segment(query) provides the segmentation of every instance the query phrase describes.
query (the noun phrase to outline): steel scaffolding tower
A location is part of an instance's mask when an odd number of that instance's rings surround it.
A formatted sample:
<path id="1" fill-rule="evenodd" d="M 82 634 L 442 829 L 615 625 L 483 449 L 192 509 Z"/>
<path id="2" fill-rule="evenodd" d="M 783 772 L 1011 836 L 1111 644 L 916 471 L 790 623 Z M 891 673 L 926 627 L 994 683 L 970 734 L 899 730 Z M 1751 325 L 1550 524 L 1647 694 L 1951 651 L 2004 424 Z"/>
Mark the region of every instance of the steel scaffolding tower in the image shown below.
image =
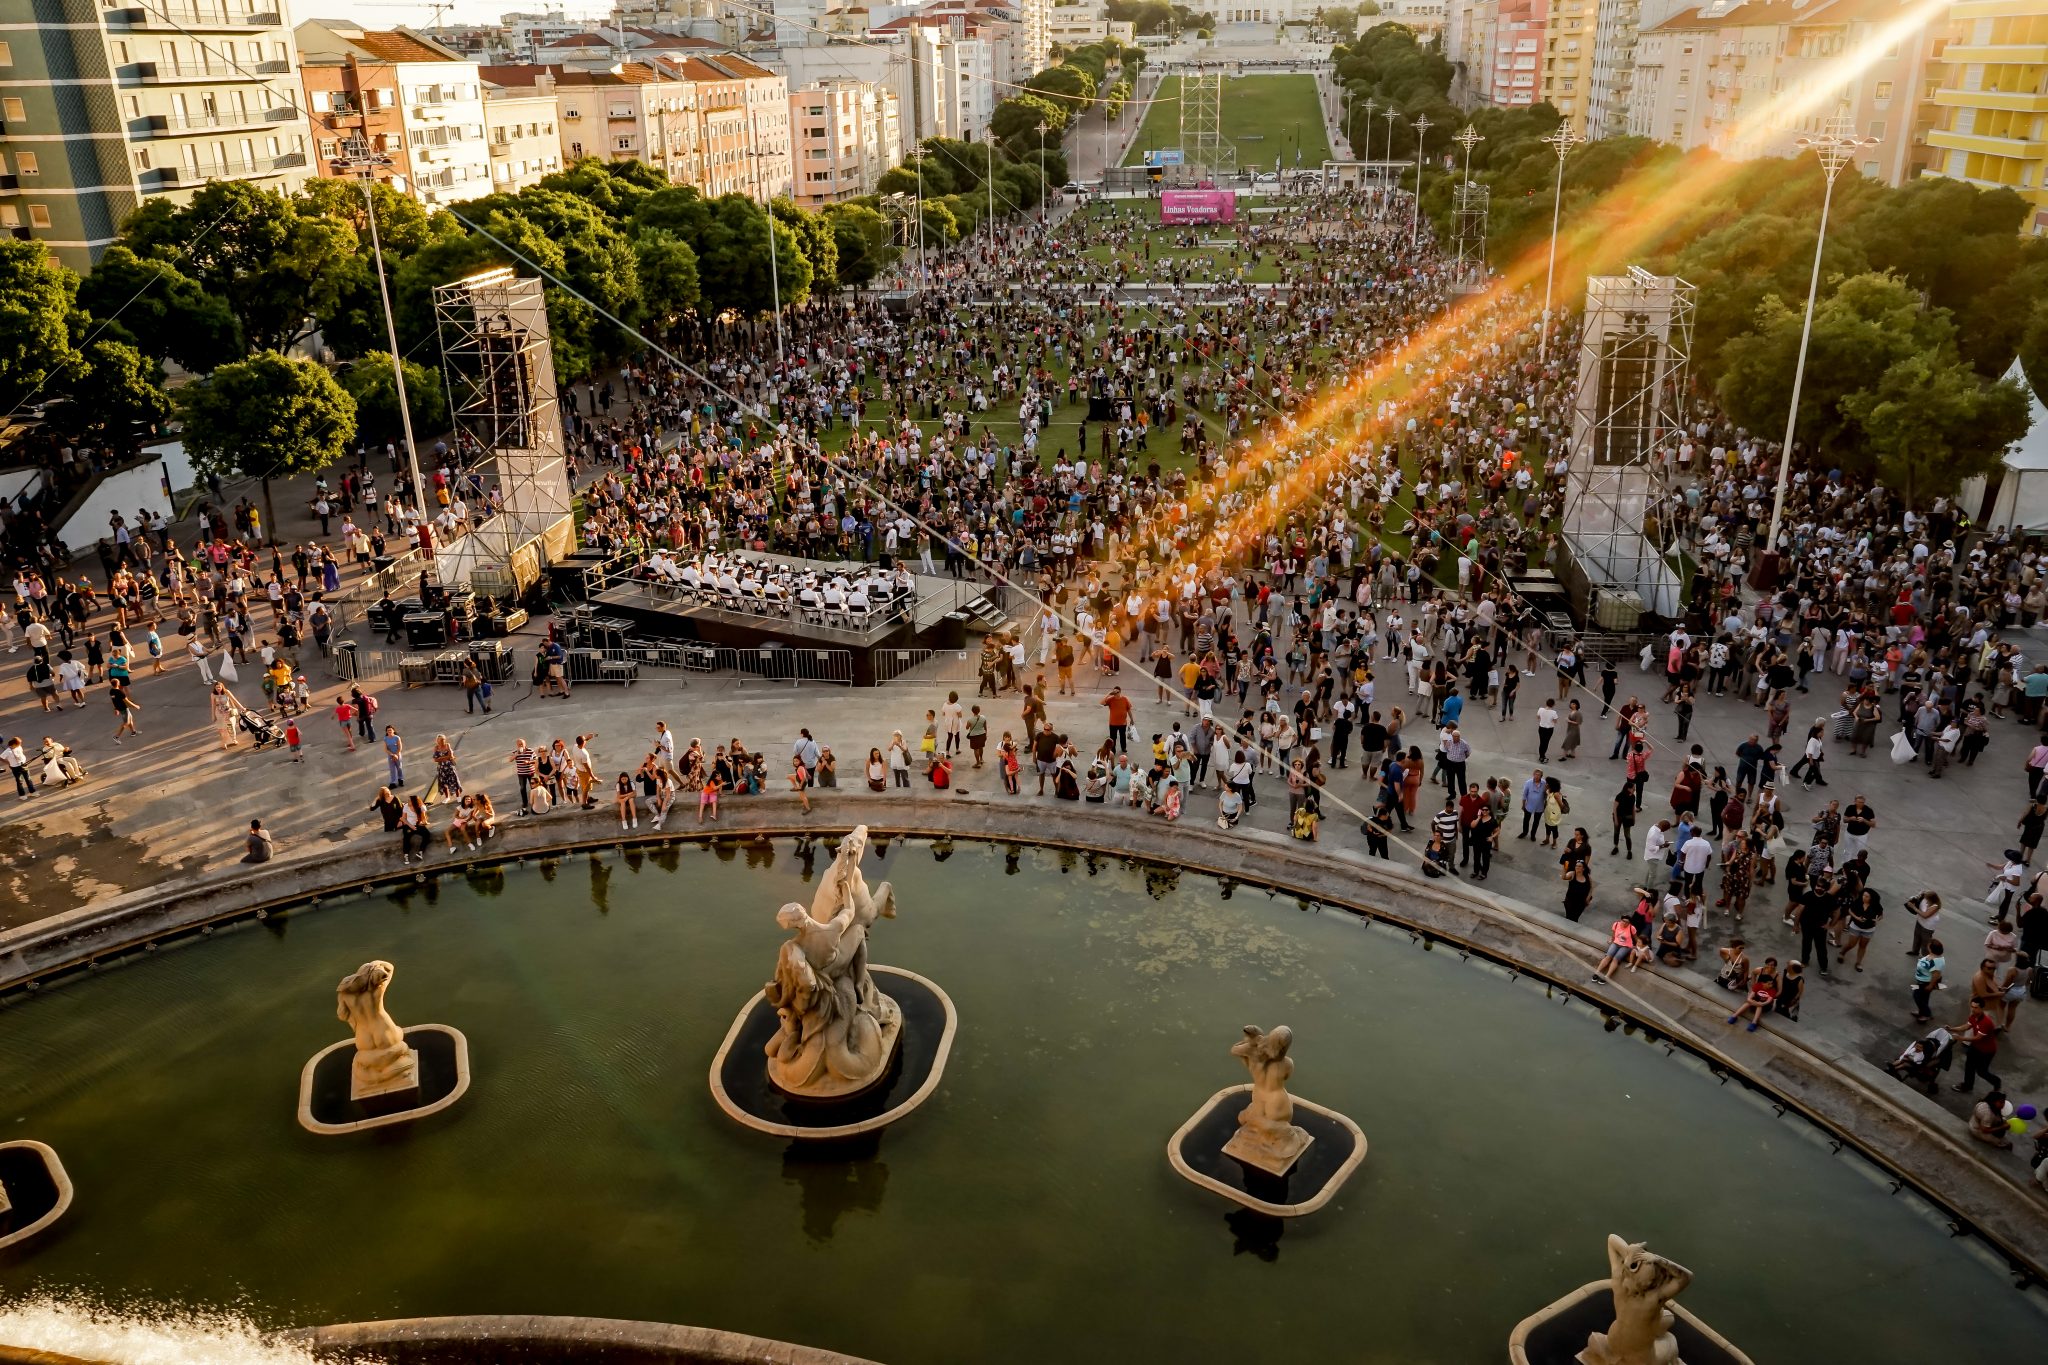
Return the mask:
<path id="1" fill-rule="evenodd" d="M 474 442 L 493 463 L 500 506 L 495 515 L 473 514 L 476 529 L 455 541 L 439 555 L 443 583 L 468 583 L 482 593 L 503 594 L 530 586 L 542 567 L 574 550 L 574 528 L 543 287 L 540 280 L 519 278 L 511 268 L 497 268 L 434 289 L 437 332 L 451 414 L 458 433 Z"/>
<path id="2" fill-rule="evenodd" d="M 1627 276 L 1588 279 L 1563 535 L 1573 560 L 1593 588 L 1616 598 L 1640 597 L 1641 606 L 1666 617 L 1677 614 L 1681 580 L 1667 558 L 1660 526 L 1678 437 L 1684 429 L 1684 385 L 1692 338 L 1696 288 L 1684 280 L 1631 267 Z"/>
<path id="3" fill-rule="evenodd" d="M 1453 234 L 1456 260 L 1461 277 L 1483 272 L 1485 265 L 1486 241 L 1490 203 L 1490 190 L 1488 186 L 1467 180 L 1454 187 Z"/>
<path id="4" fill-rule="evenodd" d="M 1237 170 L 1237 150 L 1234 143 L 1223 137 L 1221 129 L 1223 70 L 1185 72 L 1180 79 L 1180 142 L 1185 164 L 1211 179 L 1221 179 Z"/>

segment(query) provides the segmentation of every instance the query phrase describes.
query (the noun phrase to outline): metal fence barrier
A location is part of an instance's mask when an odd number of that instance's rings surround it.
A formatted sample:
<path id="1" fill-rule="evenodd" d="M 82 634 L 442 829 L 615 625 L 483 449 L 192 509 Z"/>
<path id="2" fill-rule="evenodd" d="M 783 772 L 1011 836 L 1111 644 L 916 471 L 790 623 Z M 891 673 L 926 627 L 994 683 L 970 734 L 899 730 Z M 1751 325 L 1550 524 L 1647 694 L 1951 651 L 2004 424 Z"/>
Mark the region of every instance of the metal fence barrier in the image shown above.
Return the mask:
<path id="1" fill-rule="evenodd" d="M 854 680 L 852 651 L 845 649 L 824 649 L 805 647 L 768 646 L 764 647 L 717 647 L 714 666 L 719 671 L 731 670 L 737 673 L 742 684 L 749 678 L 796 683 L 811 681 L 851 686 Z"/>

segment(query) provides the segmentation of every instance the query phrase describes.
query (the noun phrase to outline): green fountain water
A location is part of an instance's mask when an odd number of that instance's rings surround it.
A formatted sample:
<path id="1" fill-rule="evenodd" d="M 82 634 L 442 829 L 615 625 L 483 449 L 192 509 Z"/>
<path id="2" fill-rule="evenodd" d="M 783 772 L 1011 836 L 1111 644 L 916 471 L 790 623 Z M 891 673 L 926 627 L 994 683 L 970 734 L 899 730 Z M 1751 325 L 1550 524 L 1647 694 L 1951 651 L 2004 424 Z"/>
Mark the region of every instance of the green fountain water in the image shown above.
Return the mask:
<path id="1" fill-rule="evenodd" d="M 899 843 L 870 853 L 867 876 L 895 882 L 901 915 L 876 927 L 873 956 L 940 982 L 959 1007 L 959 1038 L 938 1094 L 862 1157 L 814 1158 L 732 1124 L 708 1096 L 707 1066 L 735 1013 L 768 975 L 780 937 L 771 918 L 831 856 L 774 847 L 581 857 L 299 912 L 144 956 L 0 1010 L 0 1135 L 39 1137 L 61 1151 L 79 1194 L 62 1226 L 0 1271 L 0 1290 L 237 1308 L 263 1325 L 468 1313 L 586 1314 L 717 1326 L 909 1365 L 955 1361 L 1316 1359 L 1355 1362 L 1498 1361 L 1516 1320 L 1603 1271 L 1601 1239 L 1617 1230 L 1689 1265 L 1699 1277 L 1684 1302 L 1763 1364 L 2004 1355 L 2038 1343 L 2048 1318 L 1975 1243 L 1952 1240 L 1938 1215 L 1767 1102 L 1496 969 L 1414 946 L 1404 933 L 1192 875 L 1049 852 Z M 1226 1049 L 1246 1022 L 1294 1026 L 1297 1093 L 1357 1118 L 1371 1156 L 1332 1206 L 1275 1234 L 1172 1174 L 1163 1143 L 1207 1095 L 1243 1076 Z M 447 1022 L 468 1034 L 477 1080 L 454 1111 L 416 1127 L 343 1140 L 306 1135 L 293 1118 L 299 1067 L 343 1031 L 332 1015 L 334 982 L 372 956 L 398 964 L 389 1006 L 402 1024 Z"/>

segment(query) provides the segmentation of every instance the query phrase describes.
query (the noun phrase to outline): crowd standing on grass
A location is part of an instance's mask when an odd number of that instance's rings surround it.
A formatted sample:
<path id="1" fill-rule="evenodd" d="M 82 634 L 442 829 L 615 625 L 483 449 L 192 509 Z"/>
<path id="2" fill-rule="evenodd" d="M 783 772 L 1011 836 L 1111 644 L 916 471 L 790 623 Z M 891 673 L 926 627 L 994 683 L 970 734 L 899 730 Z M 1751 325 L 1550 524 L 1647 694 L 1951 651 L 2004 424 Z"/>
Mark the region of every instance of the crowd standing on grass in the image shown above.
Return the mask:
<path id="1" fill-rule="evenodd" d="M 1286 832 L 1303 841 L 1356 837 L 1372 858 L 1410 857 L 1427 877 L 1486 882 L 1502 855 L 1554 865 L 1561 914 L 1613 908 L 1597 977 L 1711 962 L 1740 1028 L 1795 1025 L 1811 983 L 1864 970 L 1873 944 L 1913 960 L 1912 1018 L 1932 1067 L 1961 1051 L 1960 1089 L 1987 1080 L 2048 943 L 2048 873 L 2033 870 L 2048 811 L 2048 671 L 2012 633 L 2048 611 L 2042 549 L 1833 470 L 1793 469 L 1780 540 L 1764 546 L 1780 452 L 1702 402 L 1654 455 L 1667 477 L 1644 531 L 1694 563 L 1681 623 L 1621 658 L 1549 632 L 1508 580 L 1552 561 L 1574 458 L 1569 436 L 1579 368 L 1569 325 L 1542 346 L 1526 298 L 1452 311 L 1459 276 L 1436 250 L 1352 200 L 1302 195 L 1268 218 L 1229 229 L 1140 229 L 1131 215 L 1092 213 L 961 246 L 902 307 L 832 301 L 788 313 L 784 330 L 692 318 L 611 378 L 567 391 L 564 436 L 584 491 L 584 541 L 662 572 L 740 546 L 1004 580 L 1035 598 L 1019 629 L 987 637 L 974 691 L 851 750 L 850 788 L 961 790 L 986 766 L 1003 791 L 1235 827 L 1262 801 L 1286 801 Z M 380 749 L 387 779 L 373 805 L 406 860 L 483 847 L 508 820 L 606 808 L 627 831 L 719 819 L 721 799 L 838 788 L 841 758 L 807 731 L 772 753 L 729 739 L 562 737 L 470 761 L 443 735 L 421 765 L 360 686 L 335 693 L 324 733 L 302 665 L 332 644 L 331 597 L 416 529 L 396 450 L 367 450 L 311 500 L 324 534 L 294 546 L 274 542 L 249 500 L 204 506 L 190 540 L 150 516 L 112 517 L 94 585 L 30 519 L 5 527 L 16 603 L 4 637 L 42 714 L 105 704 L 115 743 L 140 736 L 138 685 L 164 671 L 194 674 L 223 749 L 276 732 L 283 748 Z M 1994 928 L 1949 965 L 1935 890 L 1890 907 L 1874 886 L 1885 816 L 1855 788 L 1858 765 L 1889 761 L 1933 780 L 2025 755 L 2008 848 L 1986 868 Z M 427 460 L 438 531 L 459 535 L 496 496 L 454 450 Z M 16 738 L 0 749 L 21 800 L 85 775 L 68 746 Z M 1475 773 L 1469 723 L 1484 712 L 1527 737 L 1527 770 Z M 1076 673 L 1104 685 L 1100 735 L 1054 726 L 1049 701 L 1077 694 Z M 1711 752 L 1692 730 L 1702 705 L 1754 716 L 1732 753 Z M 1767 548 L 1781 569 L 1766 591 L 1745 584 Z M 468 709 L 492 710 L 482 679 L 463 688 Z M 551 641 L 547 690 L 570 694 Z M 1758 960 L 1748 938 L 1783 940 Z"/>

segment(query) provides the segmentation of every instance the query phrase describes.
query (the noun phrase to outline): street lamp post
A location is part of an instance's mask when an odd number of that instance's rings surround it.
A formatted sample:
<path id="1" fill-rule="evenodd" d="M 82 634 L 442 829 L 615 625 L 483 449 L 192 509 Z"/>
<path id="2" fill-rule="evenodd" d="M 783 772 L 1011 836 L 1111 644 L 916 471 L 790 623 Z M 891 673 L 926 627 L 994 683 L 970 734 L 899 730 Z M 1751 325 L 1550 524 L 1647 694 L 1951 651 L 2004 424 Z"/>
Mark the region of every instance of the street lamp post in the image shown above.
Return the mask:
<path id="1" fill-rule="evenodd" d="M 1411 231 L 1411 251 L 1415 248 L 1419 238 L 1419 213 L 1424 155 L 1424 139 L 1427 129 L 1433 125 L 1426 115 L 1419 115 L 1413 125 L 1417 138 L 1416 168 L 1417 178 L 1412 204 Z"/>
<path id="2" fill-rule="evenodd" d="M 1580 140 L 1567 123 L 1561 123 L 1551 136 L 1542 140 L 1555 150 L 1557 164 L 1553 211 L 1553 223 L 1549 249 L 1541 335 L 1539 343 L 1539 362 L 1547 360 L 1547 346 L 1550 329 L 1557 239 L 1560 225 L 1562 180 L 1565 162 L 1570 151 Z"/>
<path id="3" fill-rule="evenodd" d="M 1473 125 L 1468 124 L 1453 138 L 1463 149 L 1464 162 L 1462 180 L 1469 187 L 1470 179 L 1470 161 L 1473 147 L 1479 142 L 1485 140 L 1484 136 L 1478 133 Z"/>
<path id="4" fill-rule="evenodd" d="M 1838 117 L 1820 135 L 1796 139 L 1795 146 L 1814 151 L 1824 173 L 1825 185 L 1815 251 L 1799 345 L 1767 539 L 1753 582 L 1764 587 L 1775 583 L 1777 573 L 1777 544 L 1782 522 L 1799 407 L 1819 281 L 1833 189 L 1841 170 L 1862 150 L 1878 144 L 1878 138 L 1857 136 L 1849 119 Z"/>
<path id="5" fill-rule="evenodd" d="M 1375 99 L 1369 97 L 1364 101 L 1363 108 L 1366 135 L 1364 157 L 1370 170 L 1371 127 L 1378 105 Z"/>
<path id="6" fill-rule="evenodd" d="M 1387 124 L 1387 138 L 1386 163 L 1388 167 L 1387 186 L 1382 196 L 1379 215 L 1383 218 L 1397 177 L 1392 168 L 1392 149 L 1394 124 L 1399 113 L 1390 101 L 1382 112 Z"/>
<path id="7" fill-rule="evenodd" d="M 431 528 L 413 431 L 410 423 L 409 404 L 382 252 L 372 188 L 375 179 L 374 168 L 380 164 L 390 164 L 388 159 L 371 154 L 366 140 L 357 136 L 344 141 L 342 168 L 360 172 L 359 183 L 363 192 L 389 346 L 395 388 L 418 522 L 415 529 L 417 541 L 422 554 L 431 557 L 433 549 Z"/>
<path id="8" fill-rule="evenodd" d="M 1044 192 L 1047 179 L 1045 158 L 1047 125 L 1042 119 L 1038 125 L 1040 140 L 1039 172 L 1041 183 L 1041 197 L 1040 208 L 1041 226 L 1044 226 L 1046 218 L 1046 205 L 1049 195 Z"/>
<path id="9" fill-rule="evenodd" d="M 786 369 L 775 228 L 771 189 L 767 184 L 761 161 L 766 155 L 758 146 L 758 129 L 754 114 L 750 109 L 748 118 L 750 146 L 749 150 L 756 169 L 756 187 L 760 194 L 765 214 L 769 264 L 771 272 L 771 289 L 773 296 L 773 313 L 779 369 Z"/>

